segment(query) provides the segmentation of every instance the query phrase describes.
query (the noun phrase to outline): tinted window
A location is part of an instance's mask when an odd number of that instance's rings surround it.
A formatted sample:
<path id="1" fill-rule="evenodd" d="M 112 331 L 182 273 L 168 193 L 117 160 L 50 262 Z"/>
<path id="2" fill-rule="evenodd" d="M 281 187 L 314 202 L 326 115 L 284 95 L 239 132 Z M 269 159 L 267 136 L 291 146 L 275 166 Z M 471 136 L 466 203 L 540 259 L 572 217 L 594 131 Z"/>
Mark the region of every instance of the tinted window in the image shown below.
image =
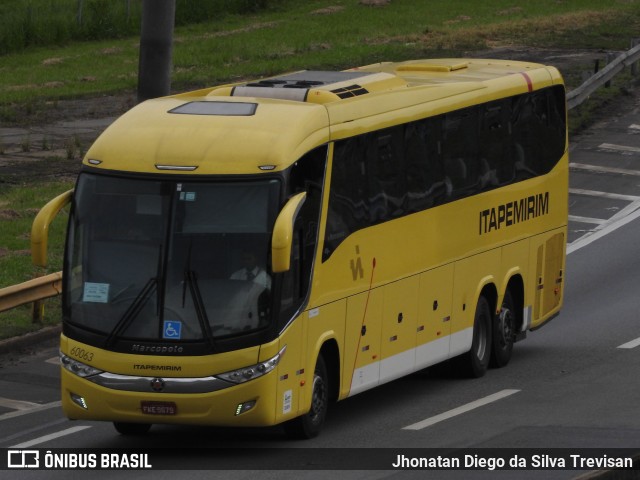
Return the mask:
<path id="1" fill-rule="evenodd" d="M 327 224 L 323 253 L 324 261 L 348 235 L 360 229 L 449 202 L 547 173 L 553 168 L 564 152 L 566 131 L 564 87 L 557 86 L 464 109 L 335 142 Z"/>

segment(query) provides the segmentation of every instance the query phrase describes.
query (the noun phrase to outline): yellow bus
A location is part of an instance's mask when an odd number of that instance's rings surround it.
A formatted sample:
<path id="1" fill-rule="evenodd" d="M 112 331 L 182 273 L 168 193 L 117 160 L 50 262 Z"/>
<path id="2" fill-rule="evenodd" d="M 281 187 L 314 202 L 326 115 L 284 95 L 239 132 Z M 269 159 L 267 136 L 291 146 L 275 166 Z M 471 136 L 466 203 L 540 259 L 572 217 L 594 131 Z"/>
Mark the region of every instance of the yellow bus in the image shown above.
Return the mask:
<path id="1" fill-rule="evenodd" d="M 122 434 L 145 433 L 152 424 L 201 424 L 223 426 L 266 426 L 282 424 L 292 436 L 307 438 L 318 435 L 330 404 L 446 360 L 473 378 L 483 376 L 490 364 L 500 368 L 510 360 L 514 343 L 558 314 L 562 304 L 568 207 L 568 169 L 565 91 L 560 73 L 553 67 L 514 61 L 466 59 L 432 59 L 380 64 L 339 71 L 303 71 L 247 83 L 210 88 L 143 102 L 114 122 L 87 152 L 74 191 L 57 198 L 35 222 L 41 230 L 53 212 L 69 199 L 71 207 L 63 274 L 62 407 L 70 419 L 111 421 Z"/>

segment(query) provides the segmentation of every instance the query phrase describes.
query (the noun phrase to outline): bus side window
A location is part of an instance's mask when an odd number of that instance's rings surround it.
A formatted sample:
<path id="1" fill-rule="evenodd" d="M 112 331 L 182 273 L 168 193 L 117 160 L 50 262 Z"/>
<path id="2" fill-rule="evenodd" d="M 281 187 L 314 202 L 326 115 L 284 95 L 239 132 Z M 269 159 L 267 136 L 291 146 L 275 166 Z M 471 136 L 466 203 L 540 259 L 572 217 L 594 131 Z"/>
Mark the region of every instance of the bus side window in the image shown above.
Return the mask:
<path id="1" fill-rule="evenodd" d="M 369 214 L 366 155 L 366 134 L 356 137 L 339 141 L 335 143 L 333 158 L 332 175 L 330 181 L 330 194 L 323 251 L 323 261 L 327 259 L 343 240 L 352 233 L 364 227 L 369 224 Z"/>
<path id="2" fill-rule="evenodd" d="M 405 131 L 405 158 L 408 202 L 407 213 L 412 213 L 424 210 L 447 202 L 451 192 L 450 184 L 446 180 L 441 156 L 439 151 L 440 141 L 439 116 L 434 119 L 427 119 L 407 124 Z"/>
<path id="3" fill-rule="evenodd" d="M 404 215 L 406 211 L 405 201 L 406 189 L 404 170 L 404 157 L 402 145 L 402 134 L 403 126 L 389 128 L 372 134 L 367 135 L 368 146 L 367 169 L 369 180 L 369 212 L 370 216 L 369 223 L 373 225 L 382 222 Z"/>
<path id="4" fill-rule="evenodd" d="M 540 173 L 538 162 L 539 150 L 536 144 L 531 142 L 531 139 L 536 138 L 538 129 L 535 120 L 532 99 L 530 95 L 520 95 L 512 99 L 512 110 L 511 121 L 513 132 L 513 140 L 511 146 L 511 153 L 516 171 L 516 181 L 519 181 L 534 177 Z"/>
<path id="5" fill-rule="evenodd" d="M 511 141 L 509 127 L 509 101 L 499 100 L 483 106 L 481 114 L 480 139 L 479 151 L 480 155 L 480 161 L 485 167 L 482 179 L 483 189 L 489 189 L 508 184 L 514 180 L 515 174 L 512 159 L 509 155 L 509 145 Z"/>
<path id="6" fill-rule="evenodd" d="M 481 171 L 478 156 L 478 131 L 477 108 L 473 107 L 450 113 L 443 116 L 442 143 L 441 149 L 446 177 L 451 184 L 453 199 L 461 198 L 475 193 L 480 190 L 480 183 Z"/>
<path id="7" fill-rule="evenodd" d="M 544 133 L 546 141 L 544 142 L 542 156 L 542 166 L 544 174 L 548 172 L 554 167 L 556 160 L 561 157 L 565 147 L 566 124 L 565 113 L 564 89 L 560 85 L 540 93 L 544 104 L 545 121 L 544 124 Z"/>
<path id="8" fill-rule="evenodd" d="M 289 172 L 288 194 L 293 195 L 302 191 L 308 194 L 296 218 L 292 246 L 291 269 L 283 274 L 281 293 L 281 302 L 280 321 L 283 326 L 287 323 L 306 297 L 310 284 L 311 272 L 318 240 L 318 230 L 322 197 L 322 189 L 325 173 L 328 148 L 326 145 L 316 148 L 299 159 L 291 168 Z"/>

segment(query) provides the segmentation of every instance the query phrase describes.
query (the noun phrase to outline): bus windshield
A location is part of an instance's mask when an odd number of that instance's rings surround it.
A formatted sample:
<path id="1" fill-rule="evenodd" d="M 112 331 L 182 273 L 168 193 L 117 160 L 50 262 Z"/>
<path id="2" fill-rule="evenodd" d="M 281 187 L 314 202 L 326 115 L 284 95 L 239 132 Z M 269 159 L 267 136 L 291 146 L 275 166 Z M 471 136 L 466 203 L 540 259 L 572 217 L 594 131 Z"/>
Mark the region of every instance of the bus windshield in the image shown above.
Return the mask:
<path id="1" fill-rule="evenodd" d="M 85 173 L 79 177 L 71 216 L 66 261 L 64 316 L 68 323 L 104 337 L 107 347 L 121 339 L 155 342 L 205 341 L 214 344 L 216 339 L 249 333 L 268 327 L 271 321 L 271 275 L 267 258 L 271 232 L 277 213 L 280 182 L 276 179 L 230 182 L 128 179 Z"/>

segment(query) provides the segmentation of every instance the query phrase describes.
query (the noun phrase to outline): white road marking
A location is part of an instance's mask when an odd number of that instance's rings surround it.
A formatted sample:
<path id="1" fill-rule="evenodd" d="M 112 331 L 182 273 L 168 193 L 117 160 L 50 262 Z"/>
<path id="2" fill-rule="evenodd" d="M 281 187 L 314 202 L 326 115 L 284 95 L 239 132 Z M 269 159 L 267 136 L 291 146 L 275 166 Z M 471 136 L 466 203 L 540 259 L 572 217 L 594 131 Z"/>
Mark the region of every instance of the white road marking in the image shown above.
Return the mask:
<path id="1" fill-rule="evenodd" d="M 53 440 L 65 436 L 73 434 L 86 429 L 91 428 L 91 426 L 76 426 L 57 432 L 47 435 L 16 445 L 9 447 L 13 449 L 20 448 L 27 448 Z"/>
<path id="2" fill-rule="evenodd" d="M 0 421 L 1 421 L 41 411 L 47 410 L 52 408 L 61 407 L 61 401 L 52 402 L 47 404 L 39 404 L 30 409 L 26 410 L 20 410 L 12 412 L 7 413 L 0 415 Z"/>
<path id="3" fill-rule="evenodd" d="M 512 395 L 520 391 L 515 389 L 506 389 L 496 393 L 440 414 L 408 426 L 402 428 L 405 430 L 420 430 L 432 425 L 462 414 Z"/>
<path id="4" fill-rule="evenodd" d="M 598 148 L 606 150 L 619 152 L 626 153 L 640 153 L 640 148 L 636 147 L 620 145 L 606 143 L 602 143 Z"/>
<path id="5" fill-rule="evenodd" d="M 611 233 L 621 227 L 640 217 L 640 201 L 632 203 L 613 216 L 605 223 L 595 228 L 592 232 L 585 235 L 574 241 L 568 245 L 566 251 L 567 255 L 578 250 L 603 237 Z"/>
<path id="6" fill-rule="evenodd" d="M 638 338 L 636 339 L 621 345 L 616 348 L 625 349 L 631 349 L 640 346 L 640 338 Z"/>
<path id="7" fill-rule="evenodd" d="M 590 196 L 604 198 L 616 200 L 620 200 L 632 202 L 640 200 L 640 196 L 618 194 L 614 193 L 597 191 L 592 190 L 578 189 L 573 188 L 569 189 L 569 193 L 577 195 Z"/>
<path id="8" fill-rule="evenodd" d="M 587 223 L 596 224 L 600 225 L 606 222 L 606 220 L 597 218 L 569 215 L 568 219 L 571 221 L 583 223 Z"/>
<path id="9" fill-rule="evenodd" d="M 55 356 L 45 361 L 45 363 L 53 364 L 54 365 L 58 365 L 60 364 L 60 360 L 59 356 Z"/>
<path id="10" fill-rule="evenodd" d="M 640 130 L 640 125 L 635 124 L 632 124 L 627 128 L 635 130 Z"/>
<path id="11" fill-rule="evenodd" d="M 611 173 L 616 174 L 636 176 L 640 176 L 640 170 L 621 169 L 623 168 L 606 167 L 577 163 L 572 163 L 568 164 L 570 168 L 576 170 L 584 170 L 599 173 Z"/>
<path id="12" fill-rule="evenodd" d="M 16 400 L 2 397 L 0 397 L 0 407 L 9 408 L 15 410 L 29 410 L 42 405 L 37 403 L 25 401 Z"/>

